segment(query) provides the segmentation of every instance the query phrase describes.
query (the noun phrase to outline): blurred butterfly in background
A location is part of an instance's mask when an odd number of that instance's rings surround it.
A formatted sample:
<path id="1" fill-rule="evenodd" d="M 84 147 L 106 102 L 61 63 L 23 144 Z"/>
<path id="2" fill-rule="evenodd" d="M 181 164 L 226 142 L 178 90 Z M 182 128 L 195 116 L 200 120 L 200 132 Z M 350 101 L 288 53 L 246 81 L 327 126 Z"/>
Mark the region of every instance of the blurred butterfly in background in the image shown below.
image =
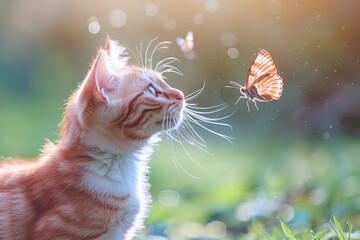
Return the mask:
<path id="1" fill-rule="evenodd" d="M 273 100 L 278 100 L 282 93 L 283 87 L 283 81 L 281 77 L 277 74 L 277 70 L 269 53 L 265 50 L 261 50 L 255 58 L 248 71 L 246 79 L 245 87 L 236 82 L 232 81 L 229 82 L 229 85 L 224 87 L 223 90 L 226 88 L 235 88 L 240 90 L 240 96 L 235 103 L 236 106 L 241 98 L 248 99 L 247 104 L 248 110 L 250 113 L 250 108 L 248 103 L 250 100 L 254 102 L 256 109 L 259 110 L 256 104 L 256 100 L 257 101 L 265 102 Z"/>
<path id="2" fill-rule="evenodd" d="M 186 36 L 185 39 L 183 38 L 178 37 L 176 40 L 176 41 L 180 48 L 183 53 L 185 53 L 192 50 L 194 46 L 194 37 L 192 31 L 189 31 Z"/>

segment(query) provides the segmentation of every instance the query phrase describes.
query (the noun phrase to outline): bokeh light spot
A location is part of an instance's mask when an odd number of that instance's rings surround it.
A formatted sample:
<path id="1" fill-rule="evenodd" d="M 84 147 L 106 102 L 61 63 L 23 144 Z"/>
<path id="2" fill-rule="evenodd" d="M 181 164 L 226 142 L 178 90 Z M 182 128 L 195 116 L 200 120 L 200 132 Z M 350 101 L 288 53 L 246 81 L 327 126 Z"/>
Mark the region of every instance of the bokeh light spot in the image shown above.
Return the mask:
<path id="1" fill-rule="evenodd" d="M 227 52 L 229 57 L 233 59 L 234 59 L 238 58 L 239 54 L 239 52 L 237 48 L 229 48 Z"/>
<path id="2" fill-rule="evenodd" d="M 202 24 L 204 22 L 205 18 L 203 14 L 199 12 L 198 12 L 194 14 L 192 19 L 195 24 Z"/>
<path id="3" fill-rule="evenodd" d="M 280 14 L 282 9 L 282 6 L 280 1 L 276 0 L 269 0 L 268 4 L 267 5 L 268 11 L 273 14 L 276 15 L 276 14 Z"/>
<path id="4" fill-rule="evenodd" d="M 109 21 L 112 26 L 116 28 L 120 28 L 126 24 L 127 20 L 127 14 L 123 10 L 117 9 L 115 9 L 111 11 L 109 15 Z"/>
<path id="5" fill-rule="evenodd" d="M 159 8 L 157 4 L 153 3 L 148 3 L 145 7 L 145 14 L 148 16 L 152 16 L 150 17 L 156 16 L 159 12 Z"/>
<path id="6" fill-rule="evenodd" d="M 92 16 L 87 19 L 87 23 L 88 25 L 92 22 L 98 22 L 98 18 L 94 16 Z"/>
<path id="7" fill-rule="evenodd" d="M 221 39 L 222 44 L 227 47 L 232 47 L 237 43 L 237 39 L 235 35 L 235 34 L 229 32 L 225 32 L 227 33 L 222 34 L 220 39 Z"/>
<path id="8" fill-rule="evenodd" d="M 226 226 L 223 222 L 219 221 L 213 221 L 206 224 L 206 225 L 204 230 L 207 237 L 214 239 L 221 239 L 225 237 L 227 230 Z"/>
<path id="9" fill-rule="evenodd" d="M 179 205 L 180 201 L 180 195 L 177 191 L 171 190 L 163 190 L 159 193 L 158 197 L 158 201 L 163 205 L 167 207 L 176 207 Z"/>
<path id="10" fill-rule="evenodd" d="M 165 20 L 163 24 L 164 29 L 168 31 L 172 31 L 176 29 L 176 23 L 175 19 L 169 18 Z"/>
<path id="11" fill-rule="evenodd" d="M 329 139 L 330 137 L 330 133 L 328 132 L 324 132 L 323 135 L 324 140 L 325 139 Z"/>
<path id="12" fill-rule="evenodd" d="M 218 11 L 218 10 L 220 6 L 220 4 L 218 0 L 205 0 L 204 2 L 204 6 L 207 11 L 210 12 L 214 12 Z"/>
<path id="13" fill-rule="evenodd" d="M 88 21 L 88 31 L 92 34 L 97 34 L 100 30 L 101 28 L 100 23 L 99 23 L 97 18 L 93 16 L 91 17 L 89 17 L 87 23 Z"/>
<path id="14" fill-rule="evenodd" d="M 314 205 L 320 205 L 324 203 L 327 197 L 327 191 L 323 188 L 318 188 L 314 190 L 310 193 L 310 202 Z"/>
<path id="15" fill-rule="evenodd" d="M 196 222 L 185 222 L 185 223 L 181 225 L 178 229 L 179 233 L 184 237 L 189 238 L 199 238 L 203 236 L 204 234 L 204 229 L 202 225 Z"/>
<path id="16" fill-rule="evenodd" d="M 281 219 L 285 222 L 289 222 L 290 221 L 294 218 L 295 214 L 295 210 L 294 209 L 291 205 L 287 204 L 286 204 L 284 205 L 280 208 L 280 209 L 278 214 L 280 218 Z"/>
<path id="17" fill-rule="evenodd" d="M 151 240 L 166 240 L 168 239 L 162 236 L 152 235 L 151 235 L 146 239 Z"/>
<path id="18" fill-rule="evenodd" d="M 157 15 L 156 17 L 159 22 L 164 22 L 167 18 L 168 20 L 168 14 L 164 11 L 160 11 Z"/>
<path id="19" fill-rule="evenodd" d="M 195 51 L 193 50 L 189 51 L 184 53 L 184 57 L 190 60 L 195 59 L 197 55 Z"/>
<path id="20" fill-rule="evenodd" d="M 137 22 L 138 21 L 140 23 L 145 23 L 151 21 L 152 18 L 146 14 L 146 4 L 138 4 L 135 8 L 133 12 L 133 15 Z"/>

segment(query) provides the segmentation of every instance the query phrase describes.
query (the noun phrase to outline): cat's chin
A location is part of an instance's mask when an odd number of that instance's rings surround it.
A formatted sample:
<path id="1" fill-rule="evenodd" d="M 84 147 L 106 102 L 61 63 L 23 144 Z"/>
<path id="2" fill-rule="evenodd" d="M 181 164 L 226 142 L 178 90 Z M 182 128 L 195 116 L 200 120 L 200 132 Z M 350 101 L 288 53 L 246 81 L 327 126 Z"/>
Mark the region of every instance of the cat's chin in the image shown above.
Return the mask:
<path id="1" fill-rule="evenodd" d="M 164 131 L 168 130 L 172 130 L 176 129 L 181 125 L 182 119 L 180 120 L 176 120 L 176 121 L 173 119 L 171 119 L 165 122 L 161 120 L 162 121 L 157 121 L 155 124 L 158 126 L 162 126 L 162 127 Z"/>

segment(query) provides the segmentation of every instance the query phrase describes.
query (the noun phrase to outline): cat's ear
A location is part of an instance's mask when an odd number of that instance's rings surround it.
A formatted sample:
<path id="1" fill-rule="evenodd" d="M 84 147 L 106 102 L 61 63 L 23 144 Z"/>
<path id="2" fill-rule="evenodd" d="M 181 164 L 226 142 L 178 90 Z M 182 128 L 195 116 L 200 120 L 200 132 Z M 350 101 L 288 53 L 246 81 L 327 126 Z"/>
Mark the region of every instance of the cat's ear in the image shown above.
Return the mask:
<path id="1" fill-rule="evenodd" d="M 113 71 L 117 72 L 121 70 L 121 68 L 128 66 L 128 62 L 129 58 L 127 52 L 126 53 L 126 48 L 119 44 L 117 41 L 111 40 L 109 36 L 108 35 L 106 44 L 104 49 L 105 49 L 108 54 L 109 58 L 109 66 Z"/>
<path id="2" fill-rule="evenodd" d="M 102 99 L 107 101 L 108 104 L 110 104 L 110 97 L 112 90 L 113 92 L 115 76 L 110 66 L 107 52 L 105 50 L 101 50 L 97 59 L 94 71 L 94 78 L 97 92 L 101 95 Z"/>
<path id="3" fill-rule="evenodd" d="M 106 43 L 104 47 L 104 50 L 109 51 L 110 49 L 110 42 L 112 41 L 109 35 L 107 35 Z"/>
<path id="4" fill-rule="evenodd" d="M 94 76 L 98 92 L 101 94 L 102 98 L 107 100 L 108 104 L 110 104 L 111 96 L 112 91 L 113 93 L 114 87 L 115 79 L 120 77 L 119 74 L 122 68 L 126 67 L 128 64 L 128 57 L 125 51 L 126 49 L 108 36 L 104 49 L 100 51 L 95 67 L 95 72 Z"/>
<path id="5" fill-rule="evenodd" d="M 108 36 L 107 42 L 104 48 L 100 50 L 96 59 L 86 79 L 83 83 L 81 88 L 82 96 L 86 98 L 91 96 L 100 101 L 104 101 L 106 100 L 109 105 L 111 100 L 114 96 L 115 89 L 117 82 L 121 76 L 121 70 L 127 66 L 128 57 L 126 55 L 125 48 L 117 43 L 118 42 L 111 40 Z"/>

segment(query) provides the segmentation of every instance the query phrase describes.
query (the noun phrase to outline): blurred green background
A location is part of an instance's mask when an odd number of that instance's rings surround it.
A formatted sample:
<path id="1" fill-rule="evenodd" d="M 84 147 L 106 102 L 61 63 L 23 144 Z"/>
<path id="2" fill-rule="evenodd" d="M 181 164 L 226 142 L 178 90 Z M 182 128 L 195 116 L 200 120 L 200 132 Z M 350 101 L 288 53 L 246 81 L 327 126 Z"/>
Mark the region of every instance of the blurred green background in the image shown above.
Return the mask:
<path id="1" fill-rule="evenodd" d="M 225 128 L 212 128 L 234 137 L 233 145 L 206 132 L 198 130 L 206 139 L 212 156 L 190 147 L 191 155 L 207 169 L 203 171 L 188 159 L 179 145 L 174 146 L 182 165 L 191 173 L 201 179 L 197 180 L 177 170 L 172 161 L 166 138 L 156 149 L 151 162 L 151 192 L 154 202 L 147 221 L 147 229 L 142 233 L 143 239 L 284 239 L 279 227 L 278 216 L 302 239 L 311 239 L 309 230 L 330 229 L 327 223 L 334 213 L 343 222 L 350 221 L 356 229 L 360 229 L 360 174 L 359 170 L 360 146 L 360 1 L 356 0 L 181 0 L 136 0 L 132 1 L 116 0 L 0 0 L 0 156 L 37 157 L 46 138 L 56 140 L 65 100 L 84 77 L 98 47 L 104 44 L 107 34 L 136 51 L 143 42 L 144 47 L 153 38 L 159 36 L 159 41 L 169 40 L 175 42 L 176 37 L 184 37 L 189 30 L 193 31 L 195 46 L 193 51 L 184 55 L 174 42 L 168 50 L 157 53 L 155 61 L 173 55 L 182 62 L 176 65 L 183 71 L 184 77 L 168 74 L 168 83 L 188 94 L 201 87 L 206 82 L 205 93 L 196 100 L 201 107 L 222 103 L 219 90 L 231 80 L 244 84 L 248 67 L 259 50 L 263 48 L 270 53 L 284 82 L 283 96 L 277 101 L 259 104 L 260 112 L 251 105 L 252 111 L 248 114 L 245 102 L 241 101 L 235 114 L 226 121 L 233 126 L 233 132 Z M 233 109 L 229 108 L 222 115 L 230 113 Z"/>

